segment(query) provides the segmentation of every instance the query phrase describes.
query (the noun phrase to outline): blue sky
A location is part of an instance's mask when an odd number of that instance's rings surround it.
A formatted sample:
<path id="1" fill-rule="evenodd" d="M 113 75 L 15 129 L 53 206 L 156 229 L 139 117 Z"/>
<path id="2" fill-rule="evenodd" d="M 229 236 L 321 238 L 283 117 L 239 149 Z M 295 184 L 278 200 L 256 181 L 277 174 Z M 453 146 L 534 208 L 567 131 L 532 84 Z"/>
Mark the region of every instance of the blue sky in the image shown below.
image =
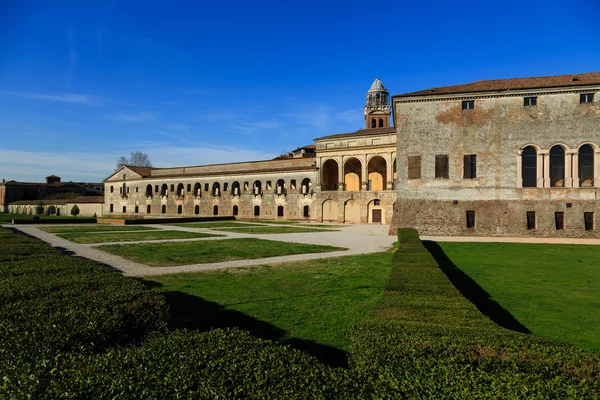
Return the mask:
<path id="1" fill-rule="evenodd" d="M 357 130 L 364 125 L 362 110 L 366 92 L 374 79 L 380 77 L 392 94 L 479 80 L 600 71 L 600 3 L 594 0 L 473 2 L 433 1 L 406 2 L 398 1 L 314 1 L 310 0 L 248 1 L 100 1 L 0 0 L 0 178 L 39 182 L 52 173 L 68 181 L 99 181 L 111 174 L 119 157 L 137 149 L 147 153 L 156 168 L 272 158 L 296 147 L 312 143 L 314 137 Z"/>

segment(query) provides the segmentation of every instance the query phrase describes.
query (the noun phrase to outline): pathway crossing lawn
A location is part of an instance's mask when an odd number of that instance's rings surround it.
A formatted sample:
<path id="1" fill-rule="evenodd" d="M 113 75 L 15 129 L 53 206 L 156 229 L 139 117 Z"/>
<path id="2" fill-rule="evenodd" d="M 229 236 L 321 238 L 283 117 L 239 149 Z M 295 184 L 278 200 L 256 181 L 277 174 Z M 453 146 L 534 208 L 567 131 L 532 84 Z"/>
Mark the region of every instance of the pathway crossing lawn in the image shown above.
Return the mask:
<path id="1" fill-rule="evenodd" d="M 153 230 L 157 228 L 142 226 L 133 226 L 111 225 L 103 225 L 89 224 L 91 225 L 64 226 L 60 226 L 42 227 L 38 228 L 49 233 L 72 233 L 89 232 L 126 231 Z"/>
<path id="2" fill-rule="evenodd" d="M 254 234 L 278 234 L 295 233 L 320 232 L 324 232 L 339 231 L 336 229 L 318 229 L 307 228 L 296 226 L 267 226 L 245 227 L 240 226 L 240 227 L 221 228 L 217 227 L 210 229 L 221 231 L 235 232 L 239 233 Z"/>
<path id="3" fill-rule="evenodd" d="M 120 242 L 155 240 L 177 239 L 198 238 L 216 237 L 224 235 L 190 232 L 179 231 L 155 230 L 154 231 L 112 232 L 68 233 L 58 234 L 59 237 L 78 243 L 84 244 L 97 243 Z"/>
<path id="4" fill-rule="evenodd" d="M 438 244 L 451 262 L 464 272 L 489 294 L 499 304 L 535 335 L 557 339 L 600 352 L 600 246 L 588 245 L 523 244 L 501 243 L 453 243 L 439 242 Z"/>
<path id="5" fill-rule="evenodd" d="M 147 244 L 115 245 L 104 245 L 97 248 L 149 266 L 167 266 L 210 263 L 246 259 L 254 259 L 299 254 L 328 252 L 348 249 L 338 247 L 286 242 L 266 240 L 251 238 L 239 238 L 235 239 L 200 241 L 176 242 L 170 243 L 166 242 Z"/>
<path id="6" fill-rule="evenodd" d="M 348 350 L 349 340 L 348 335 L 352 326 L 364 318 L 381 296 L 390 271 L 392 252 L 382 252 L 356 256 L 349 256 L 264 266 L 148 277 L 150 281 L 160 284 L 159 289 L 166 294 L 170 307 L 170 325 L 175 328 L 185 328 L 206 330 L 215 327 L 238 326 L 262 337 L 270 337 L 284 343 L 294 343 L 299 339 L 344 350 Z"/>

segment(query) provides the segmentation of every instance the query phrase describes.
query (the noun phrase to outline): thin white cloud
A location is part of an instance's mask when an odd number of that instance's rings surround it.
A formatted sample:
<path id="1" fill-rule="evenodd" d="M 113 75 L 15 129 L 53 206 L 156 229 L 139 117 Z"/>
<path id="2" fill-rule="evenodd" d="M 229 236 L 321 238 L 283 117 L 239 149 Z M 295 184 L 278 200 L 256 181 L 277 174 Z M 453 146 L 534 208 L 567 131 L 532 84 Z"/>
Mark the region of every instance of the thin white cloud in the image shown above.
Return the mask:
<path id="1" fill-rule="evenodd" d="M 74 94 L 65 94 L 51 95 L 39 93 L 11 92 L 13 91 L 0 91 L 0 94 L 40 100 L 59 102 L 76 103 L 89 105 L 96 106 L 100 106 L 103 104 L 96 97 L 88 95 Z"/>
<path id="2" fill-rule="evenodd" d="M 136 113 L 120 113 L 116 115 L 111 117 L 111 119 L 122 121 L 131 122 L 145 122 L 152 121 L 156 120 L 156 116 L 150 112 L 140 112 Z"/>
<path id="3" fill-rule="evenodd" d="M 74 45 L 73 30 L 69 29 L 67 34 L 68 48 L 69 62 L 69 66 L 67 76 L 67 89 L 69 90 L 71 87 L 75 72 L 77 66 L 78 58 Z"/>

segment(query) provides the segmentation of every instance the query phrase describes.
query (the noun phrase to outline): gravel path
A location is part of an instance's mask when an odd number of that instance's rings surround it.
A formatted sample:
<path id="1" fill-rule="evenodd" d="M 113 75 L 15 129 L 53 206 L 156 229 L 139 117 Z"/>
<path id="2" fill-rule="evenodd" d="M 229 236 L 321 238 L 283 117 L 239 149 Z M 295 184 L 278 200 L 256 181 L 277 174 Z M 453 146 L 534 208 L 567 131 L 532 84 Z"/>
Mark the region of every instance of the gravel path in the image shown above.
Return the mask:
<path id="1" fill-rule="evenodd" d="M 96 244 L 78 244 L 61 238 L 41 230 L 31 225 L 5 225 L 5 227 L 21 231 L 31 236 L 36 237 L 62 250 L 68 251 L 80 256 L 100 262 L 121 271 L 128 276 L 147 276 L 227 268 L 245 267 L 255 265 L 271 264 L 370 253 L 382 251 L 390 247 L 396 241 L 396 237 L 387 235 L 388 227 L 385 225 L 347 225 L 337 228 L 340 231 L 278 234 L 247 234 L 236 232 L 219 231 L 205 228 L 192 228 L 161 225 L 151 225 L 162 229 L 192 232 L 203 232 L 223 235 L 223 237 L 159 240 L 137 242 L 122 242 L 124 244 L 190 241 L 211 240 L 218 240 L 228 238 L 245 238 L 249 237 L 267 240 L 334 246 L 348 248 L 348 250 L 323 253 L 314 253 L 265 258 L 250 260 L 239 260 L 224 262 L 163 267 L 149 267 L 100 250 L 97 247 L 108 243 Z"/>

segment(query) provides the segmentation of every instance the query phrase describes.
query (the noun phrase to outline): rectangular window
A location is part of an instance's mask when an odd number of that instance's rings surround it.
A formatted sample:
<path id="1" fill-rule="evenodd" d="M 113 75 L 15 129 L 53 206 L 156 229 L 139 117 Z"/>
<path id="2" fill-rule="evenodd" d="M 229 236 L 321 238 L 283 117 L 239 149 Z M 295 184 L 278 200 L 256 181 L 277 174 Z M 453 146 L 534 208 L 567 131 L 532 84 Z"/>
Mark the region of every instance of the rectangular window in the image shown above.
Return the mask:
<path id="1" fill-rule="evenodd" d="M 123 206 L 122 208 L 122 212 L 125 213 L 126 213 L 126 206 Z"/>
<path id="2" fill-rule="evenodd" d="M 191 184 L 187 184 L 187 192 L 190 192 L 191 190 Z"/>
<path id="3" fill-rule="evenodd" d="M 206 192 L 210 191 L 209 190 L 209 184 L 207 183 L 205 183 L 204 190 Z"/>
<path id="4" fill-rule="evenodd" d="M 223 191 L 226 192 L 227 192 L 228 188 L 228 183 L 224 183 L 223 186 Z"/>
<path id="5" fill-rule="evenodd" d="M 594 229 L 594 213 L 592 212 L 584 212 L 584 220 L 585 230 L 588 231 L 593 231 Z"/>
<path id="6" fill-rule="evenodd" d="M 464 155 L 463 162 L 463 179 L 474 179 L 477 177 L 476 168 L 476 155 Z"/>
<path id="7" fill-rule="evenodd" d="M 448 155 L 443 154 L 441 155 L 435 155 L 435 179 L 449 179 L 449 168 Z"/>
<path id="8" fill-rule="evenodd" d="M 175 187 L 174 184 L 171 184 L 171 186 L 170 191 L 173 192 L 175 191 Z"/>
<path id="9" fill-rule="evenodd" d="M 421 179 L 421 156 L 408 156 L 408 179 Z"/>
<path id="10" fill-rule="evenodd" d="M 374 200 L 374 206 L 380 206 L 380 201 L 381 200 L 378 199 Z"/>
<path id="11" fill-rule="evenodd" d="M 555 212 L 555 224 L 556 230 L 564 230 L 565 225 L 564 216 L 564 212 Z"/>
<path id="12" fill-rule="evenodd" d="M 462 110 L 470 110 L 474 109 L 474 100 L 470 100 L 466 101 L 462 101 Z"/>
<path id="13" fill-rule="evenodd" d="M 112 185 L 111 187 L 110 185 L 110 193 L 113 193 L 113 189 L 114 190 Z"/>
<path id="14" fill-rule="evenodd" d="M 137 192 L 138 194 L 139 189 L 137 186 L 135 189 L 136 194 Z"/>
<path id="15" fill-rule="evenodd" d="M 290 188 L 291 190 L 295 190 L 296 188 L 296 180 L 294 179 L 293 178 L 290 182 Z"/>
<path id="16" fill-rule="evenodd" d="M 110 212 L 113 212 L 113 204 L 110 204 L 109 209 Z"/>
<path id="17" fill-rule="evenodd" d="M 537 106 L 537 97 L 524 97 L 524 106 L 527 107 L 533 106 Z"/>
<path id="18" fill-rule="evenodd" d="M 526 211 L 527 223 L 527 228 L 528 230 L 532 230 L 536 229 L 536 215 L 535 211 L 528 211 L 527 213 Z"/>
<path id="19" fill-rule="evenodd" d="M 474 228 L 475 226 L 475 211 L 471 210 L 470 211 L 466 211 L 466 228 Z"/>
<path id="20" fill-rule="evenodd" d="M 593 103 L 594 101 L 594 95 L 593 93 L 589 93 L 587 94 L 580 94 L 580 103 Z"/>
<path id="21" fill-rule="evenodd" d="M 272 187 L 271 181 L 266 181 L 266 190 L 271 190 L 271 186 Z"/>

